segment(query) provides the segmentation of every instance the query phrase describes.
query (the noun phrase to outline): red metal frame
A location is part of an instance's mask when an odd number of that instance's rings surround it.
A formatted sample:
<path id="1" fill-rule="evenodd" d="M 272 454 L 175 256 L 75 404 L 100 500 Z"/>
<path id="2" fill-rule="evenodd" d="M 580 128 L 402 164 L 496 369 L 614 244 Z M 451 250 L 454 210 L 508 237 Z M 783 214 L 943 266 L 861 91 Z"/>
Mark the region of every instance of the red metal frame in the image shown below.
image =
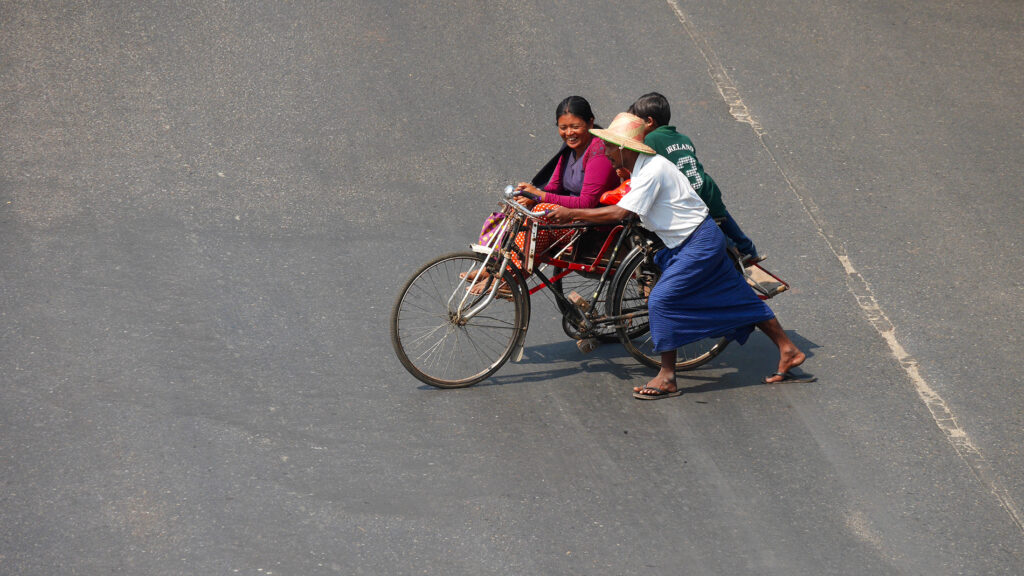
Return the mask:
<path id="1" fill-rule="evenodd" d="M 583 264 L 558 258 L 543 256 L 538 259 L 540 264 L 549 264 L 555 267 L 563 269 L 563 271 L 548 279 L 552 282 L 559 280 L 572 272 L 594 273 L 599 274 L 604 272 L 605 268 L 599 264 L 611 248 L 617 239 L 619 234 L 624 228 L 622 225 L 616 225 L 609 233 L 597 255 L 594 260 L 594 264 Z M 549 285 L 542 282 L 530 290 L 530 295 L 534 294 Z M 610 272 L 614 273 L 614 269 Z"/>
<path id="2" fill-rule="evenodd" d="M 785 281 L 773 273 L 762 267 L 758 264 L 754 264 L 749 267 L 755 267 L 759 269 L 786 287 L 786 290 L 790 289 L 789 283 Z M 767 300 L 771 298 L 755 290 L 757 297 L 762 300 Z"/>

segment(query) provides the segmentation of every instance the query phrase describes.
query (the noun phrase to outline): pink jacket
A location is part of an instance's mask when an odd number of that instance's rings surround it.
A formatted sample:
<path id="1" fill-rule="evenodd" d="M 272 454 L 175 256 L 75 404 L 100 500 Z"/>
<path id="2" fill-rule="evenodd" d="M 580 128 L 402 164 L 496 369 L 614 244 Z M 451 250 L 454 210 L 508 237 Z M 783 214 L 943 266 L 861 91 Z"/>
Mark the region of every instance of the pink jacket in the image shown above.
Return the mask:
<path id="1" fill-rule="evenodd" d="M 584 178 L 580 195 L 576 196 L 570 195 L 562 188 L 561 181 L 563 167 L 560 159 L 549 182 L 544 186 L 545 196 L 545 202 L 556 204 L 572 208 L 592 208 L 598 206 L 600 196 L 606 191 L 619 187 L 620 181 L 604 152 L 604 142 L 599 138 L 593 136 L 591 141 L 584 153 L 582 160 L 583 164 Z"/>

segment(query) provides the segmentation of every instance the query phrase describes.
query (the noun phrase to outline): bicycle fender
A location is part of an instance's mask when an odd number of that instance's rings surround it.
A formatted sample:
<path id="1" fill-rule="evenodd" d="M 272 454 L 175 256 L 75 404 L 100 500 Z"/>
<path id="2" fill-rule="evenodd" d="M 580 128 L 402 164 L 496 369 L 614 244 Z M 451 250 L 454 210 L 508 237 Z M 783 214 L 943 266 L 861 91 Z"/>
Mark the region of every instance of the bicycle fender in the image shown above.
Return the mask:
<path id="1" fill-rule="evenodd" d="M 617 269 L 615 275 L 612 280 L 611 287 L 618 286 L 620 281 L 625 281 L 621 277 L 625 269 L 627 268 L 626 264 L 631 263 L 634 258 L 644 258 L 644 251 L 642 246 L 636 246 L 625 256 L 622 258 L 621 263 Z"/>
<path id="2" fill-rule="evenodd" d="M 514 266 L 507 268 L 507 272 L 511 273 L 515 280 L 515 289 L 520 290 L 523 294 L 523 311 L 522 309 L 523 320 L 517 342 L 510 360 L 514 362 L 520 362 L 524 354 L 525 339 L 530 320 L 531 312 L 531 303 L 529 289 L 521 270 Z"/>

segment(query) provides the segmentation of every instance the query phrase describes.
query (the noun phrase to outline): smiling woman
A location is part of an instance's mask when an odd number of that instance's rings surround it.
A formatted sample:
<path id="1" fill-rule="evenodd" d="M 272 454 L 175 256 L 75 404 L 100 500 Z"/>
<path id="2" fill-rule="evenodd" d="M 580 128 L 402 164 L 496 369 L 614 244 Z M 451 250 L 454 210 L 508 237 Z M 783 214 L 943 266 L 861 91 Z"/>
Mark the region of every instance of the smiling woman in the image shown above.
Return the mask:
<path id="1" fill-rule="evenodd" d="M 520 182 L 515 190 L 529 192 L 539 198 L 539 202 L 521 197 L 516 201 L 536 211 L 544 211 L 558 205 L 573 208 L 590 208 L 598 206 L 602 194 L 617 187 L 620 181 L 604 152 L 604 142 L 590 134 L 590 129 L 595 128 L 595 118 L 589 103 L 584 97 L 574 95 L 566 98 L 556 106 L 556 126 L 563 143 L 562 148 L 549 164 L 554 164 L 554 170 L 546 175 L 544 168 L 533 181 L 546 181 L 542 189 L 531 183 Z M 537 233 L 535 251 L 541 253 L 563 236 L 571 234 L 571 230 L 558 231 L 542 230 Z M 516 243 L 521 250 L 530 243 L 529 230 L 517 234 Z M 486 244 L 485 234 L 488 228 L 485 224 L 485 232 L 481 235 L 480 244 Z"/>
<path id="2" fill-rule="evenodd" d="M 581 96 L 569 96 L 559 103 L 556 109 L 556 127 L 564 144 L 557 157 L 557 163 L 547 183 L 540 189 L 533 184 L 521 182 L 516 189 L 530 192 L 540 197 L 543 202 L 574 208 L 596 207 L 601 194 L 618 186 L 620 182 L 610 164 L 604 156 L 604 143 L 599 139 L 595 139 L 588 131 L 595 127 L 595 118 L 589 102 Z"/>

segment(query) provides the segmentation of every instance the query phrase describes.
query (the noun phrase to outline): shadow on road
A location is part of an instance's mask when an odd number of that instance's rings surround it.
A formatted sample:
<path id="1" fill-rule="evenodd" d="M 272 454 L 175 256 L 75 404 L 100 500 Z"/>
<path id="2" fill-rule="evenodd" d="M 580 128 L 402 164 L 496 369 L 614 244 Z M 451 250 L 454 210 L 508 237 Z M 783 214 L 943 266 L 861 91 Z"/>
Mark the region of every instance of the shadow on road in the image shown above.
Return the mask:
<path id="1" fill-rule="evenodd" d="M 538 370 L 513 374 L 497 374 L 474 387 L 499 386 L 545 382 L 586 374 L 626 381 L 643 382 L 657 372 L 638 363 L 617 343 L 604 344 L 592 353 L 583 356 L 573 341 L 568 340 L 551 344 L 526 348 L 523 359 L 517 364 L 525 366 L 538 366 Z M 744 346 L 733 343 L 719 356 L 707 364 L 693 371 L 677 373 L 678 385 L 689 393 L 705 393 L 757 385 L 768 386 L 761 379 L 774 371 L 765 367 L 765 358 L 777 361 L 776 350 L 770 340 L 759 332 L 755 332 Z M 790 338 L 811 360 L 818 345 L 793 331 L 786 331 Z M 425 384 L 421 389 L 433 389 Z"/>

